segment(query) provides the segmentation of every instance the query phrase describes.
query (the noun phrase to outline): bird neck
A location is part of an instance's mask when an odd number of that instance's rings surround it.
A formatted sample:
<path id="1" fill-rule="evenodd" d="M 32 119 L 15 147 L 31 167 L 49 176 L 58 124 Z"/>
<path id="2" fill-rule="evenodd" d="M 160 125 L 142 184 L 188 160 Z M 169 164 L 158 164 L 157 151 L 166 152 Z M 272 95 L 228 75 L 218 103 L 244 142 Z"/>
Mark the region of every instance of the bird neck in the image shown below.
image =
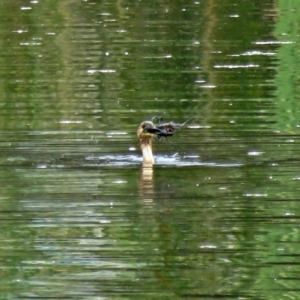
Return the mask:
<path id="1" fill-rule="evenodd" d="M 151 166 L 154 164 L 154 159 L 152 151 L 152 142 L 151 137 L 148 137 L 140 139 L 140 145 L 143 156 L 143 161 L 144 165 Z"/>

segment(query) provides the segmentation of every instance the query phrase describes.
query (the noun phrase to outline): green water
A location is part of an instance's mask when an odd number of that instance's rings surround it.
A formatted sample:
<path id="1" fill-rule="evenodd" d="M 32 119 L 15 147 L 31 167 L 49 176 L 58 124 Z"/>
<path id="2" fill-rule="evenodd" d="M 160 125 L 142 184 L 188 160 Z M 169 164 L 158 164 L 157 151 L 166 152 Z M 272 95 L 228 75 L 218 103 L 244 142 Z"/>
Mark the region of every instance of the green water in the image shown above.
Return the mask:
<path id="1" fill-rule="evenodd" d="M 17 1 L 0 0 L 0 151 L 0 242 L 0 299 L 256 299 L 299 299 L 299 253 L 300 173 L 298 165 L 300 149 L 298 39 L 298 2 L 274 1 L 253 2 L 249 1 L 150 1 Z M 136 136 L 138 124 L 155 116 L 162 116 L 165 121 L 183 122 L 191 118 L 186 127 L 167 140 L 154 141 L 155 165 L 151 174 L 141 168 L 142 160 Z"/>

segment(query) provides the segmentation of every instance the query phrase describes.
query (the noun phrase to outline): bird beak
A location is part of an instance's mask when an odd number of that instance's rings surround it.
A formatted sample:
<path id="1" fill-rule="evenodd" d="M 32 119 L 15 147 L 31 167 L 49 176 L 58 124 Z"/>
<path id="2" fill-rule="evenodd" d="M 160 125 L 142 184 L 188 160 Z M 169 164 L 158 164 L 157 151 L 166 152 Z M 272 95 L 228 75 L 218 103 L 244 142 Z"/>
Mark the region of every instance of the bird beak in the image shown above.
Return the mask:
<path id="1" fill-rule="evenodd" d="M 144 133 L 157 134 L 161 132 L 162 131 L 158 128 L 154 126 L 149 126 L 145 128 L 143 132 Z"/>
<path id="2" fill-rule="evenodd" d="M 142 138 L 150 138 L 154 135 L 159 133 L 160 131 L 160 129 L 159 129 L 153 125 L 152 124 L 148 124 L 147 126 L 142 129 L 141 127 L 140 130 L 138 134 L 139 137 Z"/>

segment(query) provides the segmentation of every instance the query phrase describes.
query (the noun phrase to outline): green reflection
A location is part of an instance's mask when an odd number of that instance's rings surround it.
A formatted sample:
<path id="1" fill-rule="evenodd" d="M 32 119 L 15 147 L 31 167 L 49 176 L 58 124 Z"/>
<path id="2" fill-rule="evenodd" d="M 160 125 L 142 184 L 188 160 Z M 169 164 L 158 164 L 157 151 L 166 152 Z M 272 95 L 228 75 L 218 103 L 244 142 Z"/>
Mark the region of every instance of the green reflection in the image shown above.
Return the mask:
<path id="1" fill-rule="evenodd" d="M 277 52 L 278 61 L 277 74 L 275 83 L 277 88 L 276 91 L 277 117 L 277 129 L 284 132 L 288 131 L 293 133 L 298 132 L 299 124 L 298 118 L 299 104 L 298 70 L 299 60 L 298 56 L 299 48 L 298 44 L 299 36 L 298 28 L 299 18 L 299 14 L 296 8 L 299 3 L 297 1 L 293 2 L 289 1 L 279 1 L 278 6 L 279 11 L 278 20 L 274 32 L 276 38 L 279 44 Z"/>
<path id="2" fill-rule="evenodd" d="M 2 248 L 1 246 L 2 276 L 0 286 L 7 297 L 43 297 L 96 299 L 100 297 L 115 299 L 154 299 L 215 298 L 272 299 L 274 290 L 282 292 L 288 298 L 296 287 L 298 272 L 297 260 L 298 248 L 297 214 L 299 210 L 298 136 L 274 134 L 274 128 L 294 133 L 297 126 L 294 98 L 297 99 L 295 43 L 280 45 L 263 44 L 275 33 L 277 37 L 295 24 L 297 9 L 291 14 L 285 9 L 286 2 L 278 2 L 279 18 L 274 18 L 274 2 L 253 3 L 248 1 L 218 3 L 214 1 L 145 2 L 141 1 L 35 1 L 27 2 L 2 0 L 0 14 L 1 110 L 0 137 Z M 155 154 L 160 160 L 150 177 L 140 171 L 141 161 L 136 139 L 136 127 L 142 120 L 161 115 L 167 121 L 183 122 L 193 116 L 190 127 L 180 131 L 168 142 L 155 142 Z M 290 29 L 290 40 L 297 41 L 296 30 Z"/>

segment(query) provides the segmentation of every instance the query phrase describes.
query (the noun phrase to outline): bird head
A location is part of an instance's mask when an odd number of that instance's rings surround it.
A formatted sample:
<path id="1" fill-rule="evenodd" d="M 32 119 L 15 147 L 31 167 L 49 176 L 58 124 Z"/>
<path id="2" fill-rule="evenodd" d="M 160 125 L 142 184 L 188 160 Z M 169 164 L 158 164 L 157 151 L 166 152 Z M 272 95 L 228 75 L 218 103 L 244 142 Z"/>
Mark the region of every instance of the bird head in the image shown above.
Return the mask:
<path id="1" fill-rule="evenodd" d="M 138 138 L 144 140 L 142 139 L 147 139 L 151 138 L 156 134 L 160 132 L 161 130 L 156 127 L 153 123 L 154 122 L 148 121 L 143 121 L 138 128 L 137 133 Z"/>

